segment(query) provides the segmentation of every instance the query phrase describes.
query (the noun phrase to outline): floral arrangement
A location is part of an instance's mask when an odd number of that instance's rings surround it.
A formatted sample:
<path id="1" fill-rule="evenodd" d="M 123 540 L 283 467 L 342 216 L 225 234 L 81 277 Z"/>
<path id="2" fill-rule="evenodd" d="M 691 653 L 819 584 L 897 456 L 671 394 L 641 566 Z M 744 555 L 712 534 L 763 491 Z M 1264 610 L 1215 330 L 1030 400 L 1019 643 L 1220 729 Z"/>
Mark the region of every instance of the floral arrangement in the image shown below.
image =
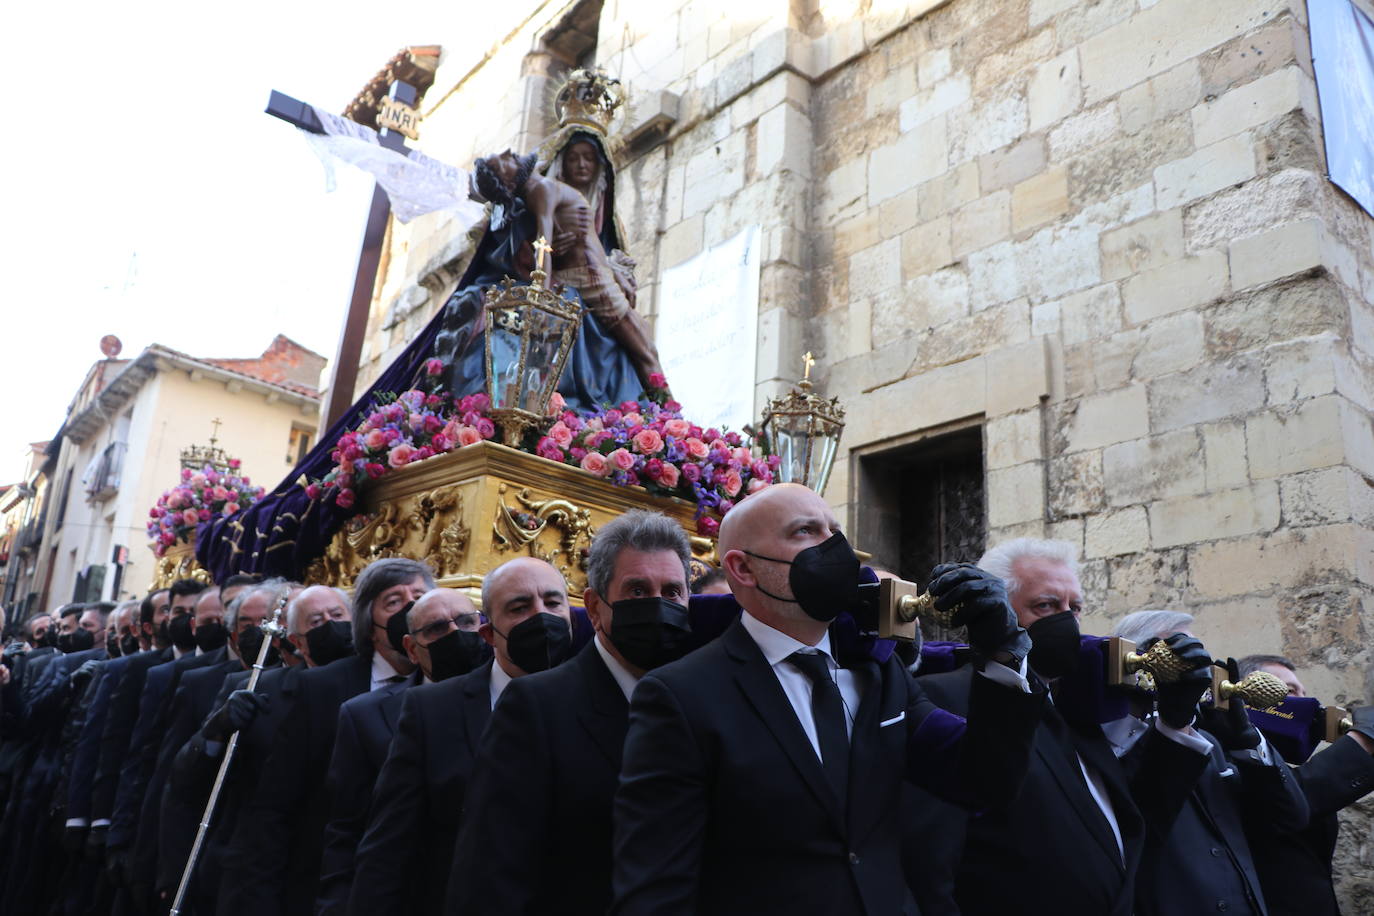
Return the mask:
<path id="1" fill-rule="evenodd" d="M 161 557 L 177 542 L 189 543 L 199 524 L 218 517 L 227 517 L 256 502 L 264 493 L 263 488 L 251 485 L 250 477 L 239 475 L 239 459 L 230 459 L 225 470 L 208 464 L 198 471 L 183 467 L 180 484 L 161 494 L 155 506 L 151 508 L 146 529 L 156 556 Z"/>
<path id="2" fill-rule="evenodd" d="M 552 395 L 553 424 L 528 450 L 549 460 L 571 465 L 621 486 L 643 486 L 653 494 L 688 499 L 697 503 L 698 531 L 713 536 L 718 532 L 719 521 L 739 499 L 772 483 L 779 463 L 777 457 L 756 458 L 741 433 L 702 428 L 682 418 L 680 404 L 670 399 L 666 379 L 657 373 L 639 400 L 583 414 L 567 409 L 560 394 Z M 332 498 L 341 509 L 354 506 L 358 488 L 396 468 L 495 437 L 496 425 L 488 413 L 490 399 L 482 392 L 454 398 L 444 393 L 413 389 L 376 403 L 364 422 L 339 438 L 331 455 L 336 465 L 323 479 L 305 484 L 310 499 Z M 427 367 L 427 375 L 438 376 L 441 367 Z"/>
<path id="3" fill-rule="evenodd" d="M 738 500 L 772 483 L 779 463 L 778 457 L 756 458 L 744 437 L 736 432 L 702 428 L 681 417 L 681 405 L 669 398 L 667 383 L 662 374 L 654 374 L 639 401 L 631 401 L 584 416 L 563 410 L 546 434 L 539 439 L 534 453 L 548 459 L 571 465 L 622 486 L 642 486 L 657 495 L 683 498 L 697 502 L 698 531 L 711 537 L 718 533 L 719 523 L 712 513 L 723 517 Z"/>

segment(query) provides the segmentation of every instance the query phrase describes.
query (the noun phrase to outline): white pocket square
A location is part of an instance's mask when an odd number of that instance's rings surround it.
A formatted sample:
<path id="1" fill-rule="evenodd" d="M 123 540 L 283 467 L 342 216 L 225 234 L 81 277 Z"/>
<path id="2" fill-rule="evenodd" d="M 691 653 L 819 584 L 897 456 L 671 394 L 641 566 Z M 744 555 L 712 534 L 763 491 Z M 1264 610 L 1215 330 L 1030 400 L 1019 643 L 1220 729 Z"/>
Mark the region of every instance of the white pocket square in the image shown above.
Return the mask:
<path id="1" fill-rule="evenodd" d="M 902 711 L 897 715 L 880 723 L 880 728 L 886 727 L 900 722 L 905 719 L 905 711 Z"/>

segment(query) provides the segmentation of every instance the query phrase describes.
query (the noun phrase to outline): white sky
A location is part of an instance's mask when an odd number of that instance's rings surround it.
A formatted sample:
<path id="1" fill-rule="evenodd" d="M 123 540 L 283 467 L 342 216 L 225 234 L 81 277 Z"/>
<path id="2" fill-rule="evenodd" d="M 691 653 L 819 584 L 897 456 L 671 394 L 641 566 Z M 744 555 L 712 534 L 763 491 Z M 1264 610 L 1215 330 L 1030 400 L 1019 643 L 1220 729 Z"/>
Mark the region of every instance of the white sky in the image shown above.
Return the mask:
<path id="1" fill-rule="evenodd" d="M 26 443 L 51 438 L 107 333 L 120 337 L 127 358 L 154 341 L 203 358 L 256 356 L 280 332 L 332 359 L 355 268 L 372 179 L 344 165 L 337 168 L 338 189 L 326 195 L 323 168 L 294 128 L 264 113 L 271 88 L 338 112 L 393 53 L 408 44 L 444 43 L 450 73 L 467 69 L 452 62 L 475 59 L 500 37 L 501 27 L 485 21 L 481 3 L 428 0 L 386 3 L 333 0 L 328 3 L 250 0 L 220 7 L 163 0 L 116 3 L 82 1 L 14 6 L 0 35 L 0 71 L 8 93 L 5 201 L 0 211 L 0 267 L 4 274 L 0 386 L 8 402 L 8 421 L 0 425 L 0 484 L 20 479 Z"/>

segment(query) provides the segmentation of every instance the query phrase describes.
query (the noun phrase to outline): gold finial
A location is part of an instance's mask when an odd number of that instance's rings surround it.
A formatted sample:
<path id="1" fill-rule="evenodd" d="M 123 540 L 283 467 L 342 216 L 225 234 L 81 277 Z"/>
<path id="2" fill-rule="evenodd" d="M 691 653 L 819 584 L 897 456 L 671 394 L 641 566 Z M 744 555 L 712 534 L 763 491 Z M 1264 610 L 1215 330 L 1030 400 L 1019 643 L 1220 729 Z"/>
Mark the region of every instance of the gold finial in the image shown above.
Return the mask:
<path id="1" fill-rule="evenodd" d="M 804 370 L 803 381 L 809 381 L 809 376 L 812 368 L 816 362 L 811 351 L 807 351 L 803 356 Z"/>
<path id="2" fill-rule="evenodd" d="M 535 269 L 542 271 L 545 258 L 551 249 L 551 247 L 544 236 L 540 236 L 533 244 L 532 246 L 536 253 L 536 260 Z"/>

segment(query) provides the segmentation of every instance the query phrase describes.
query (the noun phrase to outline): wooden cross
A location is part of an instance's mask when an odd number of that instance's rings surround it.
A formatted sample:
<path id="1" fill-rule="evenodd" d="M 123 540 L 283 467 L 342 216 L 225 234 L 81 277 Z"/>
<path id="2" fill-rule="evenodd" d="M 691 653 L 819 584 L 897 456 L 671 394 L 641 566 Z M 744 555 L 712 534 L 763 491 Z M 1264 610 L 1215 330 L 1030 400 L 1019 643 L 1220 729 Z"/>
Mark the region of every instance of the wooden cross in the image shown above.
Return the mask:
<path id="1" fill-rule="evenodd" d="M 809 381 L 809 374 L 816 361 L 813 357 L 812 352 L 808 351 L 803 355 L 804 371 L 804 380 Z"/>
<path id="2" fill-rule="evenodd" d="M 542 270 L 545 258 L 551 247 L 544 236 L 540 236 L 532 246 L 536 254 L 536 260 L 535 269 Z"/>

